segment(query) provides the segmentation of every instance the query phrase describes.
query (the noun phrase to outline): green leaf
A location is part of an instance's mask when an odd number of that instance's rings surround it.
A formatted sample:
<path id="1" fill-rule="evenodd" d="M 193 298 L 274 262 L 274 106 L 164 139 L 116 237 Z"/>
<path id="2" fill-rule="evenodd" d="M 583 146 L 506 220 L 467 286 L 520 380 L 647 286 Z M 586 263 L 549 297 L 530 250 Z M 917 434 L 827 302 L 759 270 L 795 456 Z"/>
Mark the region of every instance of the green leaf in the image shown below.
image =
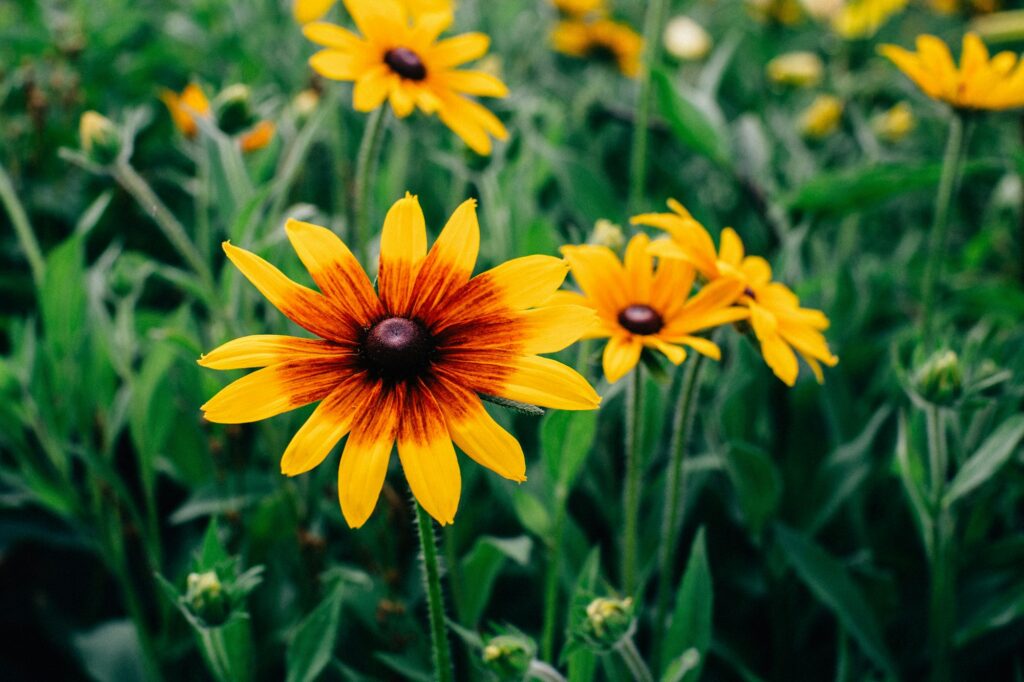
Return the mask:
<path id="1" fill-rule="evenodd" d="M 596 431 L 597 411 L 556 411 L 551 413 L 544 419 L 541 429 L 541 443 L 544 462 L 550 480 L 567 493 L 571 488 L 592 446 Z"/>
<path id="2" fill-rule="evenodd" d="M 87 302 L 83 239 L 78 236 L 72 236 L 50 252 L 47 258 L 46 273 L 40 295 L 39 305 L 46 339 L 58 356 L 73 361 L 78 355 L 78 341 L 86 332 Z"/>
<path id="3" fill-rule="evenodd" d="M 661 655 L 661 661 L 672 661 L 672 665 L 667 665 L 664 671 L 666 675 L 671 667 L 692 649 L 697 651 L 697 660 L 692 673 L 680 673 L 690 679 L 697 679 L 700 675 L 702 664 L 710 646 L 712 637 L 713 591 L 712 577 L 707 556 L 705 532 L 701 527 L 693 541 L 686 569 L 677 592 L 676 601 L 669 628 L 664 640 Z"/>
<path id="4" fill-rule="evenodd" d="M 508 558 L 523 566 L 528 565 L 533 543 L 527 535 L 514 538 L 506 539 L 490 537 L 481 537 L 462 562 L 464 612 L 462 615 L 464 624 L 476 626 L 490 598 L 496 579 Z"/>
<path id="5" fill-rule="evenodd" d="M 513 506 L 520 523 L 535 535 L 546 539 L 550 537 L 552 530 L 552 522 L 550 514 L 542 502 L 533 495 L 522 488 L 517 488 L 513 495 Z"/>
<path id="6" fill-rule="evenodd" d="M 676 138 L 682 143 L 695 152 L 722 166 L 728 166 L 731 155 L 727 137 L 696 104 L 678 91 L 668 73 L 660 69 L 652 71 L 652 80 L 658 109 L 665 118 Z"/>
<path id="7" fill-rule="evenodd" d="M 957 473 L 947 490 L 943 502 L 948 506 L 953 504 L 986 482 L 1006 464 L 1014 453 L 1018 445 L 1024 436 L 1024 414 L 1018 414 L 1006 420 L 978 449 L 964 464 Z"/>
<path id="8" fill-rule="evenodd" d="M 849 575 L 846 569 L 841 563 L 800 533 L 778 525 L 775 533 L 779 546 L 796 573 L 818 600 L 831 609 L 842 625 L 858 643 L 866 655 L 886 674 L 895 676 L 895 667 L 875 618 L 862 592 Z"/>
<path id="9" fill-rule="evenodd" d="M 286 658 L 287 682 L 313 682 L 331 661 L 333 651 L 336 643 L 345 584 L 343 580 L 337 580 L 332 590 L 309 614 L 299 625 L 287 647 Z"/>
<path id="10" fill-rule="evenodd" d="M 197 557 L 197 572 L 213 570 L 217 565 L 229 559 L 230 557 L 219 536 L 218 524 L 215 518 L 211 518 L 207 528 L 201 548 Z"/>
<path id="11" fill-rule="evenodd" d="M 143 666 L 144 656 L 136 629 L 129 619 L 103 623 L 88 631 L 73 636 L 74 648 L 90 678 L 99 682 L 131 682 L 135 680 L 141 681 L 147 679 Z"/>
<path id="12" fill-rule="evenodd" d="M 777 509 L 782 489 L 781 477 L 773 460 L 764 451 L 740 444 L 734 444 L 729 449 L 726 461 L 726 469 L 736 491 L 736 497 L 751 531 L 755 536 L 759 535 L 765 524 L 774 514 Z"/>

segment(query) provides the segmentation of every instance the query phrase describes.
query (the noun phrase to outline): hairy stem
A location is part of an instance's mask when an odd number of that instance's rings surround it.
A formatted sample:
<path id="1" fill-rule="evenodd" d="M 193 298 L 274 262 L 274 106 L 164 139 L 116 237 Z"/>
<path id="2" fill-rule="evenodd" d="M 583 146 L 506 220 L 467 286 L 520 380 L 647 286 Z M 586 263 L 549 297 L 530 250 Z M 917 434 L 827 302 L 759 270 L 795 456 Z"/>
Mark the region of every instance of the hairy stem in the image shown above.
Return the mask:
<path id="1" fill-rule="evenodd" d="M 631 673 L 635 682 L 653 682 L 653 676 L 648 667 L 640 655 L 631 636 L 625 636 L 615 645 L 615 649 Z"/>
<path id="2" fill-rule="evenodd" d="M 643 382 L 642 365 L 638 364 L 630 376 L 626 399 L 626 475 L 623 506 L 624 513 L 623 560 L 622 574 L 623 588 L 626 595 L 633 596 L 637 587 L 637 556 L 639 508 L 642 467 L 641 456 L 643 406 L 642 402 Z"/>
<path id="3" fill-rule="evenodd" d="M 441 583 L 439 562 L 432 519 L 418 502 L 414 502 L 417 518 L 417 524 L 422 553 L 423 575 L 428 603 L 433 665 L 437 682 L 450 682 L 454 680 L 449 643 L 447 637 L 445 613 Z"/>
<path id="4" fill-rule="evenodd" d="M 386 112 L 383 105 L 369 115 L 358 152 L 354 182 L 354 208 L 352 216 L 353 224 L 351 228 L 356 236 L 355 252 L 362 257 L 364 265 L 368 265 L 370 235 L 372 234 L 370 222 L 370 177 L 374 174 L 382 142 Z"/>

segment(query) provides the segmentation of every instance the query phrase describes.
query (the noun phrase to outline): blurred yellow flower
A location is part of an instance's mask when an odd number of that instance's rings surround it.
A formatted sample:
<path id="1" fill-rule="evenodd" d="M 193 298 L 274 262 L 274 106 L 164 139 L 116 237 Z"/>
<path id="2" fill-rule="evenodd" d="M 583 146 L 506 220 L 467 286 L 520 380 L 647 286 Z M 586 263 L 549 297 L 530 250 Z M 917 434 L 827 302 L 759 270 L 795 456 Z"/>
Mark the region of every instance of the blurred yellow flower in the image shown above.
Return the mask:
<path id="1" fill-rule="evenodd" d="M 386 99 L 397 116 L 406 117 L 417 107 L 426 114 L 435 114 L 472 149 L 483 156 L 491 153 L 491 137 L 507 139 L 507 130 L 492 112 L 464 95 L 505 97 L 509 91 L 503 82 L 491 75 L 480 71 L 458 71 L 456 67 L 480 58 L 487 52 L 490 40 L 484 33 L 470 33 L 443 40 L 437 38 L 451 23 L 451 15 L 444 13 L 411 17 L 405 8 L 395 0 L 343 0 L 362 36 L 334 24 L 319 22 L 308 24 L 303 29 L 307 38 L 325 48 L 309 58 L 312 68 L 326 78 L 342 81 L 354 81 L 353 104 L 357 111 L 370 111 L 382 106 Z"/>
<path id="2" fill-rule="evenodd" d="M 264 335 L 237 338 L 201 357 L 199 365 L 220 370 L 262 368 L 228 385 L 201 407 L 207 421 L 230 424 L 260 421 L 314 402 L 321 402 L 284 450 L 281 472 L 294 477 L 320 465 L 343 436 L 348 435 L 339 464 L 338 489 L 341 511 L 350 527 L 363 526 L 377 503 L 395 442 L 406 478 L 418 503 L 441 524 L 453 523 L 460 497 L 461 475 L 453 443 L 474 460 L 508 479 L 524 482 L 526 465 L 521 445 L 485 411 L 480 393 L 556 409 L 585 410 L 597 408 L 601 399 L 585 379 L 569 367 L 539 354 L 558 352 L 576 341 L 595 321 L 594 311 L 581 307 L 547 304 L 569 273 L 566 262 L 546 255 L 517 258 L 472 278 L 480 242 L 475 200 L 467 200 L 456 210 L 428 253 L 424 217 L 417 198 L 407 195 L 389 210 L 383 228 L 376 288 L 344 243 L 326 228 L 290 219 L 286 234 L 320 291 L 297 284 L 257 255 L 225 242 L 225 253 L 259 291 L 287 317 L 320 339 Z"/>
<path id="3" fill-rule="evenodd" d="M 653 241 L 649 252 L 664 259 L 676 259 L 691 264 L 711 284 L 725 280 L 741 284 L 736 302 L 749 310 L 751 326 L 760 344 L 763 357 L 776 376 L 789 386 L 794 386 L 799 372 L 798 353 L 810 367 L 819 383 L 824 381 L 821 365 L 834 366 L 839 360 L 830 351 L 822 332 L 829 327 L 829 321 L 821 311 L 800 307 L 798 297 L 783 284 L 771 281 L 771 268 L 766 260 L 757 256 L 746 256 L 742 242 L 734 230 L 726 227 L 722 232 L 718 251 L 706 229 L 678 202 L 670 199 L 668 203 L 673 213 L 652 213 L 635 216 L 631 222 L 666 230 L 670 238 Z"/>
<path id="4" fill-rule="evenodd" d="M 192 82 L 180 94 L 168 89 L 162 90 L 160 97 L 167 107 L 174 123 L 178 130 L 189 139 L 196 136 L 198 128 L 195 118 L 209 118 L 211 114 L 211 107 L 209 101 L 199 86 Z"/>
<path id="5" fill-rule="evenodd" d="M 296 95 L 292 101 L 292 109 L 298 118 L 303 118 L 307 117 L 315 111 L 320 101 L 320 94 L 315 89 L 307 88 Z"/>
<path id="6" fill-rule="evenodd" d="M 323 18 L 339 0 L 293 0 L 293 14 L 296 22 L 303 25 Z M 398 0 L 406 9 L 413 16 L 435 13 L 454 13 L 453 0 Z"/>
<path id="7" fill-rule="evenodd" d="M 121 151 L 122 141 L 119 130 L 111 120 L 95 111 L 90 110 L 83 113 L 79 123 L 79 134 L 81 147 L 87 156 L 98 163 L 105 164 L 113 162 Z"/>
<path id="8" fill-rule="evenodd" d="M 604 19 L 590 21 L 568 20 L 559 22 L 552 35 L 552 41 L 555 49 L 564 54 L 574 57 L 613 61 L 624 76 L 634 77 L 638 74 L 643 47 L 643 38 L 627 24 Z"/>
<path id="9" fill-rule="evenodd" d="M 250 129 L 242 133 L 239 137 L 239 144 L 242 151 L 247 153 L 259 150 L 265 148 L 273 139 L 276 130 L 276 126 L 272 121 L 266 120 L 262 120 Z"/>
<path id="10" fill-rule="evenodd" d="M 593 245 L 567 246 L 561 249 L 583 294 L 561 291 L 552 302 L 585 306 L 597 311 L 601 322 L 586 333 L 585 338 L 610 338 L 603 352 L 603 370 L 608 381 L 614 383 L 631 371 L 639 361 L 644 347 L 659 351 L 678 366 L 686 357 L 685 345 L 709 357 L 720 359 L 720 351 L 716 344 L 695 334 L 713 327 L 747 318 L 748 310 L 732 306 L 742 293 L 742 283 L 726 279 L 707 285 L 691 298 L 696 272 L 692 264 L 676 259 L 663 259 L 655 271 L 649 237 L 641 233 L 634 236 L 628 244 L 623 262 L 607 247 Z"/>
<path id="11" fill-rule="evenodd" d="M 820 57 L 813 52 L 799 51 L 782 54 L 776 57 L 769 62 L 766 68 L 769 79 L 777 84 L 790 85 L 800 87 L 811 87 L 818 84 L 822 80 L 824 72 L 824 65 Z"/>
<path id="12" fill-rule="evenodd" d="M 833 20 L 833 28 L 841 36 L 848 39 L 858 39 L 872 36 L 893 16 L 903 11 L 908 4 L 910 0 L 853 0 L 846 4 Z"/>
<path id="13" fill-rule="evenodd" d="M 832 20 L 841 12 L 846 4 L 846 0 L 801 0 L 801 5 L 808 15 L 814 19 L 820 21 Z"/>
<path id="14" fill-rule="evenodd" d="M 959 70 L 954 62 L 948 46 L 939 38 L 929 35 L 917 36 L 917 52 L 911 52 L 895 45 L 883 45 L 879 51 L 889 59 L 929 97 L 945 102 L 958 109 L 977 110 L 1003 110 L 1024 106 L 1024 70 L 1018 66 L 1018 55 L 1008 51 L 1001 52 L 990 59 L 988 49 L 976 34 L 970 32 L 964 36 Z"/>
<path id="15" fill-rule="evenodd" d="M 916 126 L 916 120 L 909 104 L 905 102 L 900 102 L 885 111 L 878 114 L 872 118 L 872 127 L 877 136 L 889 142 L 896 142 L 907 136 Z"/>
<path id="16" fill-rule="evenodd" d="M 561 13 L 575 17 L 584 17 L 590 15 L 602 15 L 607 14 L 606 0 L 552 0 L 552 3 Z"/>
<path id="17" fill-rule="evenodd" d="M 624 245 L 625 240 L 621 226 L 606 219 L 599 219 L 595 223 L 589 242 L 591 244 L 602 246 L 617 250 Z"/>
<path id="18" fill-rule="evenodd" d="M 826 137 L 835 132 L 841 119 L 844 108 L 843 101 L 833 95 L 823 94 L 816 97 L 809 107 L 803 111 L 800 117 L 800 130 L 803 135 L 810 138 L 819 139 Z"/>
<path id="19" fill-rule="evenodd" d="M 698 60 L 704 58 L 710 51 L 712 47 L 712 40 L 705 28 L 689 17 L 681 15 L 673 18 L 668 22 L 663 34 L 663 39 L 666 51 L 675 58 L 682 60 Z"/>
<path id="20" fill-rule="evenodd" d="M 798 0 L 746 0 L 746 6 L 751 15 L 759 21 L 776 21 L 785 25 L 795 25 L 802 19 L 803 13 Z"/>

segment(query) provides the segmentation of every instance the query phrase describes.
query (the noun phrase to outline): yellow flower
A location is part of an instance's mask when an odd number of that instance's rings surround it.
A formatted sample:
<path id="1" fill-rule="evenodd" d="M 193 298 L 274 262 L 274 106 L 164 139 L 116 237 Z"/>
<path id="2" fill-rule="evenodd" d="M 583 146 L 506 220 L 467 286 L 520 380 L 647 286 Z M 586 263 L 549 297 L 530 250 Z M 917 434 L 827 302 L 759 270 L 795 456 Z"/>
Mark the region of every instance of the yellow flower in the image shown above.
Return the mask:
<path id="1" fill-rule="evenodd" d="M 746 0 L 746 6 L 749 12 L 759 21 L 776 21 L 785 25 L 795 25 L 800 21 L 803 15 L 800 3 L 796 0 Z"/>
<path id="2" fill-rule="evenodd" d="M 276 130 L 276 126 L 272 121 L 266 120 L 262 120 L 250 129 L 239 136 L 239 144 L 242 151 L 247 153 L 265 148 L 273 139 Z"/>
<path id="3" fill-rule="evenodd" d="M 742 285 L 735 281 L 722 281 L 709 284 L 693 297 L 689 297 L 696 275 L 693 265 L 677 259 L 662 260 L 655 271 L 648 237 L 641 233 L 633 237 L 628 244 L 623 262 L 607 247 L 592 245 L 568 246 L 561 248 L 583 293 L 562 292 L 553 299 L 558 302 L 589 307 L 596 310 L 601 322 L 585 335 L 589 338 L 610 338 L 603 353 L 603 370 L 609 382 L 616 382 L 636 366 L 644 348 L 658 350 L 677 366 L 686 358 L 684 344 L 707 356 L 718 359 L 721 351 L 714 343 L 695 334 L 719 325 L 747 318 L 748 310 L 729 306 L 742 294 Z"/>
<path id="4" fill-rule="evenodd" d="M 840 122 L 844 109 L 843 101 L 833 95 L 823 94 L 816 97 L 810 106 L 800 116 L 800 130 L 803 135 L 810 138 L 819 139 L 829 136 L 836 131 Z"/>
<path id="5" fill-rule="evenodd" d="M 711 284 L 727 281 L 739 284 L 739 295 L 736 302 L 749 309 L 751 326 L 760 344 L 763 357 L 778 378 L 790 386 L 794 385 L 799 371 L 797 353 L 808 363 L 819 383 L 823 381 L 821 365 L 834 366 L 839 360 L 830 351 L 822 332 L 829 327 L 829 321 L 821 311 L 801 307 L 797 296 L 783 284 L 771 281 L 771 266 L 762 257 L 745 255 L 743 245 L 737 233 L 730 228 L 723 229 L 718 251 L 706 229 L 676 200 L 668 200 L 673 213 L 645 214 L 634 217 L 631 222 L 650 226 L 667 231 L 670 238 L 657 240 L 651 244 L 650 252 L 664 259 L 676 259 L 691 264 Z"/>
<path id="6" fill-rule="evenodd" d="M 80 119 L 79 131 L 80 143 L 83 151 L 93 160 L 102 164 L 112 163 L 117 157 L 123 145 L 120 132 L 115 124 L 111 120 L 95 111 L 90 110 L 83 113 Z"/>
<path id="7" fill-rule="evenodd" d="M 197 84 L 191 83 L 179 94 L 167 89 L 162 90 L 160 97 L 167 107 L 175 125 L 182 134 L 189 138 L 194 138 L 199 130 L 195 118 L 209 118 L 211 114 L 210 104 L 202 90 Z"/>
<path id="8" fill-rule="evenodd" d="M 912 110 L 906 102 L 900 102 L 889 109 L 876 115 L 872 120 L 872 128 L 879 137 L 889 142 L 896 142 L 907 136 L 916 127 L 916 121 Z"/>
<path id="9" fill-rule="evenodd" d="M 681 15 L 671 19 L 667 24 L 663 34 L 663 39 L 666 51 L 675 58 L 682 60 L 698 60 L 704 58 L 710 51 L 712 47 L 712 39 L 705 29 L 698 23 L 689 17 Z"/>
<path id="10" fill-rule="evenodd" d="M 639 71 L 643 45 L 643 38 L 628 25 L 606 19 L 599 19 L 594 21 L 568 20 L 559 22 L 552 35 L 552 41 L 555 49 L 564 54 L 575 57 L 586 58 L 606 59 L 615 63 L 623 75 L 634 78 Z"/>
<path id="11" fill-rule="evenodd" d="M 302 25 L 322 19 L 338 1 L 336 0 L 293 0 L 293 14 L 296 22 Z M 452 14 L 454 10 L 452 0 L 398 0 L 414 17 L 434 13 L 445 13 Z"/>
<path id="12" fill-rule="evenodd" d="M 556 409 L 583 410 L 596 408 L 601 399 L 583 377 L 563 364 L 539 355 L 564 350 L 595 322 L 593 312 L 583 307 L 546 304 L 567 276 L 568 264 L 558 258 L 542 255 L 515 259 L 472 278 L 481 237 L 473 199 L 458 207 L 428 253 L 424 216 L 416 198 L 408 194 L 387 213 L 383 229 L 376 289 L 344 243 L 328 229 L 290 219 L 285 232 L 320 292 L 296 283 L 257 255 L 225 242 L 224 252 L 267 299 L 293 321 L 320 339 L 259 335 L 235 339 L 199 359 L 201 366 L 223 370 L 263 368 L 226 386 L 202 407 L 207 420 L 218 423 L 252 423 L 317 401 L 321 403 L 292 439 L 281 460 L 282 473 L 293 477 L 319 466 L 342 437 L 348 435 L 341 457 L 338 482 L 340 506 L 348 525 L 358 528 L 368 519 L 379 497 L 394 442 L 409 486 L 422 507 L 442 524 L 454 522 L 462 482 L 453 442 L 469 457 L 512 481 L 525 481 L 525 462 L 521 445 L 486 413 L 479 393 Z"/>
<path id="13" fill-rule="evenodd" d="M 824 71 L 824 65 L 821 59 L 816 53 L 801 51 L 787 53 L 777 56 L 769 62 L 766 68 L 769 77 L 774 83 L 802 87 L 811 87 L 818 84 L 822 79 Z"/>
<path id="14" fill-rule="evenodd" d="M 606 0 L 552 0 L 552 4 L 562 13 L 574 17 L 581 17 L 607 14 L 607 5 Z"/>
<path id="15" fill-rule="evenodd" d="M 438 41 L 439 36 L 451 23 L 451 14 L 431 14 L 413 17 L 396 0 L 343 0 L 363 37 L 334 24 L 317 22 L 304 26 L 305 37 L 325 48 L 310 58 L 312 69 L 329 79 L 355 82 L 353 105 L 357 111 L 372 111 L 388 100 L 397 117 L 407 117 L 417 107 L 425 113 L 438 115 L 442 121 L 477 153 L 484 155 L 491 153 L 492 145 L 489 135 L 499 139 L 507 139 L 506 127 L 489 110 L 463 95 L 503 97 L 509 93 L 505 84 L 493 76 L 479 71 L 457 71 L 456 67 L 483 56 L 489 48 L 489 38 L 481 33 L 471 33 Z"/>
<path id="16" fill-rule="evenodd" d="M 847 39 L 854 39 L 871 37 L 893 16 L 903 11 L 910 0 L 854 0 L 845 5 L 833 20 L 833 28 L 841 36 Z"/>

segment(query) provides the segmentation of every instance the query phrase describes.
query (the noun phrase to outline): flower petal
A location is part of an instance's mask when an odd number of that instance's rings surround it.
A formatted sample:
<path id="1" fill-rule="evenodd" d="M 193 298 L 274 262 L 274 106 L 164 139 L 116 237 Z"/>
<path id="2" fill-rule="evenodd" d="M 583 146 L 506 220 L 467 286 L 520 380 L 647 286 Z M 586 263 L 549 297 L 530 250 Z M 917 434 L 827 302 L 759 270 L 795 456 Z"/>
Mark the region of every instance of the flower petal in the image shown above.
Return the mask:
<path id="1" fill-rule="evenodd" d="M 417 198 L 407 192 L 405 197 L 394 204 L 386 216 L 381 238 L 378 283 L 380 298 L 386 309 L 393 314 L 402 315 L 407 313 L 411 302 L 417 272 L 426 252 L 426 235 L 425 220 Z"/>
<path id="2" fill-rule="evenodd" d="M 316 339 L 309 339 L 280 335 L 253 335 L 235 339 L 220 346 L 198 360 L 198 364 L 209 369 L 225 370 L 258 368 L 302 358 L 332 357 L 340 360 L 352 356 L 352 351 L 339 345 Z"/>
<path id="3" fill-rule="evenodd" d="M 573 277 L 586 295 L 602 313 L 614 316 L 630 304 L 626 272 L 621 263 L 612 250 L 606 247 L 591 245 L 563 246 L 561 251 L 572 268 Z"/>
<path id="4" fill-rule="evenodd" d="M 461 476 L 456 455 L 441 409 L 427 389 L 420 387 L 409 392 L 398 431 L 398 447 L 399 455 L 407 480 L 418 503 L 435 519 L 442 525 L 453 523 L 461 493 Z"/>
<path id="5" fill-rule="evenodd" d="M 602 362 L 605 375 L 609 383 L 615 383 L 633 369 L 639 361 L 643 347 L 643 343 L 638 336 L 628 335 L 630 336 L 617 336 L 610 338 L 604 349 Z"/>
<path id="6" fill-rule="evenodd" d="M 394 76 L 385 65 L 381 64 L 368 70 L 363 71 L 356 82 L 353 92 L 353 107 L 358 111 L 367 112 L 377 109 L 387 98 L 395 80 Z"/>
<path id="7" fill-rule="evenodd" d="M 470 61 L 477 59 L 486 54 L 490 44 L 490 38 L 485 34 L 476 32 L 464 34 L 443 40 L 435 44 L 430 50 L 427 56 L 428 63 L 435 68 L 439 67 L 448 68 L 455 67 Z"/>
<path id="8" fill-rule="evenodd" d="M 318 21 L 304 26 L 302 30 L 306 38 L 316 44 L 337 50 L 352 52 L 358 52 L 367 45 L 359 36 L 345 28 L 331 23 Z"/>
<path id="9" fill-rule="evenodd" d="M 513 370 L 510 375 L 494 388 L 494 394 L 511 400 L 553 409 L 574 410 L 583 410 L 596 409 L 600 404 L 601 398 L 585 378 L 569 367 L 552 359 L 536 356 L 524 356 L 516 359 L 511 365 Z"/>
<path id="10" fill-rule="evenodd" d="M 477 71 L 453 71 L 443 74 L 443 81 L 446 86 L 458 92 L 470 95 L 501 98 L 506 97 L 509 93 L 508 87 L 498 78 L 488 73 Z"/>
<path id="11" fill-rule="evenodd" d="M 379 385 L 369 384 L 363 375 L 351 374 L 342 381 L 317 407 L 300 429 L 295 434 L 284 452 L 280 464 L 282 475 L 293 476 L 304 473 L 318 466 L 327 456 L 341 438 L 348 432 L 354 420 L 370 406 L 380 392 Z"/>
<path id="12" fill-rule="evenodd" d="M 522 324 L 522 332 L 526 337 L 524 352 L 528 354 L 538 354 L 555 353 L 563 350 L 590 332 L 598 325 L 599 319 L 595 311 L 591 308 L 578 305 L 551 305 L 525 312 Z"/>
<path id="13" fill-rule="evenodd" d="M 367 61 L 359 55 L 334 49 L 325 49 L 316 53 L 309 58 L 310 67 L 319 74 L 329 79 L 343 81 L 351 81 L 360 78 L 367 68 Z"/>
<path id="14" fill-rule="evenodd" d="M 259 421 L 322 399 L 328 395 L 352 371 L 334 360 L 302 360 L 273 365 L 249 374 L 228 385 L 201 407 L 205 418 L 210 422 L 230 424 L 245 423 Z"/>
<path id="15" fill-rule="evenodd" d="M 412 307 L 414 315 L 426 318 L 439 303 L 446 301 L 457 289 L 462 287 L 469 281 L 477 259 L 480 239 L 480 232 L 475 199 L 468 199 L 457 208 L 440 234 L 419 269 L 414 288 L 415 302 Z"/>
<path id="16" fill-rule="evenodd" d="M 384 482 L 403 407 L 401 392 L 392 390 L 380 393 L 370 408 L 358 415 L 344 448 L 339 466 L 338 479 L 339 502 L 346 522 L 353 528 L 361 527 L 373 512 Z"/>
<path id="17" fill-rule="evenodd" d="M 526 464 L 522 448 L 518 441 L 496 422 L 486 411 L 480 399 L 469 391 L 447 380 L 443 380 L 430 388 L 437 401 L 442 407 L 449 432 L 456 445 L 477 463 L 511 480 L 521 482 L 526 480 Z"/>
<path id="18" fill-rule="evenodd" d="M 649 303 L 651 299 L 651 288 L 653 280 L 653 258 L 649 251 L 650 239 L 642 232 L 633 236 L 628 243 L 623 261 L 628 287 L 629 300 L 633 303 Z"/>

